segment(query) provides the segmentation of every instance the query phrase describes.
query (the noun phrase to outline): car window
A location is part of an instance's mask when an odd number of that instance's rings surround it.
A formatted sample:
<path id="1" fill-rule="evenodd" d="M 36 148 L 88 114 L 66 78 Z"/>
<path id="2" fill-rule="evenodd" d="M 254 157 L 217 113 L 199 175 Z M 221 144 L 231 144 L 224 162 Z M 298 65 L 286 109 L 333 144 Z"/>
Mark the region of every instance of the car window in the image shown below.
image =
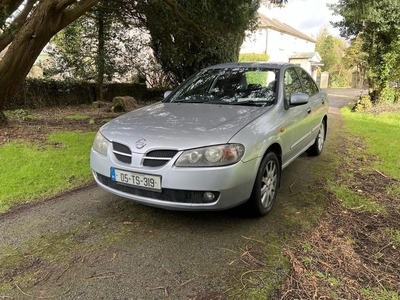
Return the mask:
<path id="1" fill-rule="evenodd" d="M 207 93 L 208 90 L 214 81 L 217 75 L 215 72 L 206 72 L 202 71 L 196 76 L 190 80 L 190 84 L 183 85 L 178 91 L 175 95 L 175 99 L 195 99 L 202 95 Z"/>
<path id="2" fill-rule="evenodd" d="M 248 70 L 244 69 L 238 72 L 221 73 L 215 81 L 215 83 L 211 88 L 211 93 L 218 96 L 222 100 L 230 102 L 242 102 L 251 100 L 254 101 L 265 101 L 266 98 L 269 101 L 273 100 L 275 96 L 275 82 L 276 76 L 274 71 L 260 69 L 256 70 Z"/>
<path id="3" fill-rule="evenodd" d="M 200 72 L 182 85 L 170 99 L 170 102 L 202 103 L 219 104 L 246 105 L 262 105 L 271 104 L 275 102 L 276 86 L 276 78 L 277 70 L 273 69 L 259 68 L 227 68 L 225 69 L 211 69 Z"/>
<path id="4" fill-rule="evenodd" d="M 296 68 L 296 70 L 298 73 L 300 77 L 303 84 L 304 90 L 304 92 L 310 96 L 314 95 L 314 94 L 318 93 L 319 90 L 318 87 L 315 82 L 308 73 L 304 70 L 300 68 Z"/>
<path id="5" fill-rule="evenodd" d="M 286 70 L 284 74 L 284 90 L 285 102 L 289 107 L 289 100 L 290 96 L 292 93 L 303 92 L 302 86 L 297 74 L 294 68 L 292 67 L 287 69 Z"/>

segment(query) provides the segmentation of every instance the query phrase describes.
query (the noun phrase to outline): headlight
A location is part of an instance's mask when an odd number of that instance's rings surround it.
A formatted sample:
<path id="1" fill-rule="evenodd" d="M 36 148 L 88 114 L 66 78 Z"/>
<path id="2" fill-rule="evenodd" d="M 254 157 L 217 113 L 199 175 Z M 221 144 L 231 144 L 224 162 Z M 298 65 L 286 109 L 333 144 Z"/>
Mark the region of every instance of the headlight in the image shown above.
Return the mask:
<path id="1" fill-rule="evenodd" d="M 242 157 L 244 153 L 244 146 L 240 144 L 225 144 L 227 145 L 222 145 L 200 148 L 184 151 L 181 155 L 177 160 L 175 164 L 178 167 L 208 167 L 223 166 L 233 164 L 239 161 Z"/>
<path id="2" fill-rule="evenodd" d="M 102 154 L 106 156 L 107 154 L 107 150 L 109 145 L 109 141 L 99 132 L 98 131 L 95 137 L 93 145 L 93 149 Z"/>

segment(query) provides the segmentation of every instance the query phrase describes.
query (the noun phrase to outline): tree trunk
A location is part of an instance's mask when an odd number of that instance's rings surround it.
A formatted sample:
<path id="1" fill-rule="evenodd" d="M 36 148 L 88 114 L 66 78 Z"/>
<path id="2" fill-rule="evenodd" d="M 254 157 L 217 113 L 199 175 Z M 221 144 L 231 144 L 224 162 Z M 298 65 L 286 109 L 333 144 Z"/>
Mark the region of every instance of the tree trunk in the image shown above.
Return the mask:
<path id="1" fill-rule="evenodd" d="M 103 101 L 103 86 L 104 80 L 105 64 L 105 60 L 104 55 L 105 51 L 104 46 L 105 48 L 104 25 L 104 11 L 100 9 L 97 13 L 98 31 L 98 38 L 97 61 L 97 84 L 96 91 L 97 89 L 96 97 L 96 101 Z"/>
<path id="2" fill-rule="evenodd" d="M 65 1 L 41 0 L 38 4 L 27 21 L 14 38 L 9 48 L 0 62 L 0 112 L 4 110 L 6 104 L 18 91 L 34 63 L 44 47 L 55 34 L 83 14 L 99 1 L 97 0 L 81 0 L 78 5 L 75 1 Z M 4 113 L 0 113 L 0 127 L 7 123 Z M 75 4 L 72 8 L 68 7 Z"/>

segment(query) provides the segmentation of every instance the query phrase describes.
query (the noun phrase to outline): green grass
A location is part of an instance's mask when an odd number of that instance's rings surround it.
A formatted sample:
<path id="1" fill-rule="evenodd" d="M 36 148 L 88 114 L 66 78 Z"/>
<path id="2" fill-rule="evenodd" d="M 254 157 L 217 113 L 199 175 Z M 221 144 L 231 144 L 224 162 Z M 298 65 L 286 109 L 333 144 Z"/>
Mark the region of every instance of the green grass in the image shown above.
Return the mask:
<path id="1" fill-rule="evenodd" d="M 344 207 L 351 209 L 361 209 L 364 211 L 379 213 L 383 212 L 384 208 L 377 203 L 369 200 L 370 199 L 365 198 L 363 194 L 358 194 L 353 191 L 348 187 L 342 184 L 335 182 L 329 182 L 328 185 L 329 189 L 335 193 L 338 199 L 340 199 Z"/>
<path id="2" fill-rule="evenodd" d="M 366 154 L 375 156 L 379 158 L 378 162 L 374 163 L 373 167 L 387 175 L 400 180 L 399 156 L 400 150 L 400 114 L 392 112 L 384 113 L 378 115 L 374 115 L 366 113 L 352 113 L 349 108 L 341 109 L 346 122 L 346 129 L 352 133 L 363 137 L 367 143 L 368 147 Z"/>
<path id="3" fill-rule="evenodd" d="M 12 206 L 34 200 L 53 196 L 61 192 L 81 186 L 89 182 L 92 179 L 89 164 L 89 155 L 95 132 L 86 133 L 76 132 L 64 132 L 49 134 L 46 146 L 39 146 L 31 143 L 23 142 L 11 142 L 0 147 L 0 164 L 2 168 L 0 175 L 0 181 L 2 184 L 0 191 L 0 212 L 4 212 Z"/>
<path id="4" fill-rule="evenodd" d="M 383 113 L 378 115 L 356 112 L 358 113 L 351 112 L 349 107 L 344 107 L 342 111 L 345 121 L 345 128 L 352 136 L 349 140 L 347 147 L 353 154 L 349 157 L 343 157 L 343 160 L 350 166 L 354 164 L 350 161 L 354 159 L 365 162 L 363 169 L 357 171 L 363 173 L 375 172 L 375 170 L 394 178 L 400 179 L 400 168 L 398 168 L 398 159 L 400 151 L 400 114 L 396 113 Z M 344 207 L 352 209 L 360 209 L 365 211 L 381 213 L 385 210 L 377 203 L 370 200 L 368 196 L 363 193 L 340 182 L 330 180 L 328 184 L 329 189 L 336 194 L 337 198 L 340 199 Z M 341 176 L 346 181 L 354 176 L 354 172 L 351 168 L 343 172 Z M 364 149 L 357 144 L 357 137 L 361 137 L 362 140 L 368 148 Z M 387 192 L 394 195 L 399 193 L 399 189 L 395 187 L 391 187 Z"/>
<path id="5" fill-rule="evenodd" d="M 388 291 L 380 289 L 374 288 L 370 289 L 363 289 L 362 288 L 361 293 L 367 297 L 367 299 L 376 300 L 399 300 L 400 298 L 398 293 L 394 291 Z"/>

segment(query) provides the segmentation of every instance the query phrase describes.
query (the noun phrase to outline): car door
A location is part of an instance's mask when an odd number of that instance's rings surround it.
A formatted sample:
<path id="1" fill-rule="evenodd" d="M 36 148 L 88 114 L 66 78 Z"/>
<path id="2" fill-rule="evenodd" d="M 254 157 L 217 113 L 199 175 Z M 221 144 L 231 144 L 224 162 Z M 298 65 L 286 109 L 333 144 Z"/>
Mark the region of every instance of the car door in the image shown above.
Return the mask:
<path id="1" fill-rule="evenodd" d="M 291 105 L 290 100 L 290 96 L 294 93 L 304 93 L 303 86 L 294 66 L 287 68 L 284 72 L 283 81 L 284 103 L 283 126 L 281 129 L 281 138 L 283 149 L 282 162 L 282 166 L 285 167 L 293 160 L 307 149 L 310 134 L 309 117 L 309 112 L 310 110 L 309 103 L 298 105 Z"/>
<path id="2" fill-rule="evenodd" d="M 307 107 L 308 111 L 308 115 L 306 127 L 311 130 L 311 134 L 307 141 L 311 144 L 315 139 L 318 132 L 321 121 L 325 113 L 325 107 L 328 103 L 326 93 L 320 90 L 315 82 L 309 74 L 303 69 L 299 67 L 295 67 L 296 71 L 300 78 L 303 88 L 304 92 L 309 96 L 309 102 Z"/>

